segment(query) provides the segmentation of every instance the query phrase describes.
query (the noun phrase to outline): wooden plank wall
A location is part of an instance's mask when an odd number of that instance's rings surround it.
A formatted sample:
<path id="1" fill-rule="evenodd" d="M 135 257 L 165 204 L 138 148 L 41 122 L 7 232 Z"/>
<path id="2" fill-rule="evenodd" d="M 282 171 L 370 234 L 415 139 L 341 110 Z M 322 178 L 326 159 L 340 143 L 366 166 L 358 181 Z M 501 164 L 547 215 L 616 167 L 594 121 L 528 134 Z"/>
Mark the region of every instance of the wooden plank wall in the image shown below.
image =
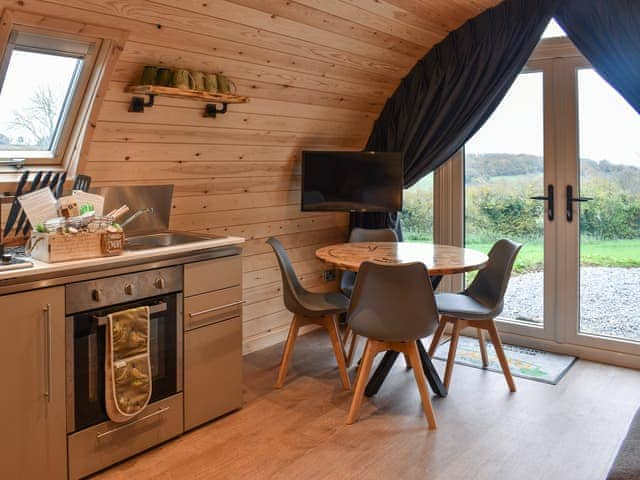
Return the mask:
<path id="1" fill-rule="evenodd" d="M 299 150 L 304 149 L 361 149 L 385 100 L 416 61 L 451 30 L 498 0 L 233 0 L 0 0 L 2 6 L 130 30 L 130 38 L 121 56 L 97 124 L 85 173 L 93 176 L 95 185 L 172 183 L 176 185 L 171 225 L 173 229 L 244 236 L 248 239 L 244 249 L 245 351 L 249 352 L 283 340 L 290 320 L 281 299 L 279 274 L 274 257 L 263 241 L 270 235 L 277 235 L 284 243 L 305 286 L 317 289 L 336 288 L 322 281 L 323 266 L 314 258 L 315 248 L 346 239 L 347 216 L 340 214 L 302 214 L 299 209 Z M 230 105 L 228 113 L 215 119 L 202 117 L 203 104 L 187 100 L 156 98 L 156 105 L 142 114 L 128 113 L 129 94 L 123 93 L 126 85 L 138 80 L 142 67 L 147 64 L 220 72 L 232 77 L 240 93 L 251 97 L 250 104 Z"/>

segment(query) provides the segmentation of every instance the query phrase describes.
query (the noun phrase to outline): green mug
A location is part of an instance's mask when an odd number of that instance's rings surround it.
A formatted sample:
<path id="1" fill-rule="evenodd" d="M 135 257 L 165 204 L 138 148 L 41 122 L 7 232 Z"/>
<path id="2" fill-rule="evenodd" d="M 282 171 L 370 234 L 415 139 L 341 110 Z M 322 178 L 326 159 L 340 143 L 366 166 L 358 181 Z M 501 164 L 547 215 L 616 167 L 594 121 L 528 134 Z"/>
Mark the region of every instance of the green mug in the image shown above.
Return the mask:
<path id="1" fill-rule="evenodd" d="M 160 86 L 170 86 L 172 82 L 172 71 L 168 68 L 159 68 L 157 72 L 156 79 L 156 84 Z"/>
<path id="2" fill-rule="evenodd" d="M 212 73 L 207 73 L 209 74 L 205 74 L 205 88 L 207 92 L 212 93 L 216 93 L 218 92 L 218 88 L 217 75 Z"/>
<path id="3" fill-rule="evenodd" d="M 236 85 L 227 77 L 221 74 L 217 74 L 217 80 L 218 92 L 223 93 L 228 93 L 235 94 L 236 90 Z"/>
<path id="4" fill-rule="evenodd" d="M 193 78 L 191 74 L 188 70 L 184 69 L 174 69 L 173 75 L 172 86 L 176 88 L 184 89 L 188 89 L 192 88 L 193 82 Z"/>
<path id="5" fill-rule="evenodd" d="M 203 72 L 199 71 L 191 71 L 191 76 L 193 83 L 192 88 L 196 90 L 204 91 L 205 89 L 205 75 Z"/>
<path id="6" fill-rule="evenodd" d="M 155 85 L 157 77 L 158 69 L 156 66 L 144 66 L 142 74 L 140 81 L 140 85 Z"/>

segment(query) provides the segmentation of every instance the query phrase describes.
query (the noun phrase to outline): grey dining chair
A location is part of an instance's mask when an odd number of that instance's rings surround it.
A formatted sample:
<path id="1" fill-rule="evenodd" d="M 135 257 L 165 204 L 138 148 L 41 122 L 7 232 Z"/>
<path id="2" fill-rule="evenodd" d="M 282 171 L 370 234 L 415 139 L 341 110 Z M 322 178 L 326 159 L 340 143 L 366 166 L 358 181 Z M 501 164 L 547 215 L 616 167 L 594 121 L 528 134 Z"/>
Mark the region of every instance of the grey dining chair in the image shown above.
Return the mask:
<path id="1" fill-rule="evenodd" d="M 351 232 L 349 242 L 397 242 L 398 238 L 396 232 L 390 228 L 372 229 L 368 229 L 356 227 Z M 343 271 L 341 277 L 341 281 L 340 288 L 343 294 L 350 297 L 352 294 L 356 278 L 356 273 L 351 271 Z M 351 336 L 351 342 L 348 349 L 348 353 L 346 361 L 348 368 L 351 364 L 357 344 L 358 338 L 347 325 L 343 335 L 343 344 L 346 346 Z"/>
<path id="2" fill-rule="evenodd" d="M 436 429 L 436 422 L 426 383 L 424 371 L 417 348 L 416 341 L 433 333 L 438 324 L 438 315 L 433 291 L 426 267 L 420 262 L 395 265 L 379 264 L 365 261 L 360 267 L 347 316 L 348 324 L 355 334 L 367 337 L 367 342 L 357 377 L 354 394 L 348 416 L 347 425 L 356 421 L 375 355 L 383 351 L 393 350 L 404 354 L 411 364 L 418 387 L 422 404 L 430 429 Z"/>
<path id="3" fill-rule="evenodd" d="M 337 316 L 347 310 L 349 299 L 339 292 L 323 293 L 315 293 L 307 291 L 299 282 L 289 258 L 282 244 L 276 238 L 272 237 L 265 242 L 272 247 L 276 255 L 281 272 L 284 303 L 287 309 L 294 314 L 291 324 L 283 353 L 276 384 L 276 388 L 281 388 L 284 383 L 298 333 L 300 327 L 309 324 L 319 325 L 326 329 L 330 338 L 335 355 L 344 389 L 350 389 L 351 385 L 347 372 L 344 348 L 338 331 Z"/>
<path id="4" fill-rule="evenodd" d="M 502 312 L 504 305 L 504 299 L 515 260 L 522 245 L 503 239 L 495 243 L 488 254 L 489 258 L 488 264 L 484 269 L 480 270 L 472 282 L 462 293 L 455 294 L 449 293 L 441 293 L 435 296 L 438 310 L 441 315 L 440 321 L 429 350 L 429 355 L 433 356 L 448 322 L 453 324 L 453 330 L 446 367 L 444 383 L 447 389 L 449 388 L 459 338 L 461 330 L 467 327 L 475 327 L 477 331 L 483 365 L 487 367 L 489 363 L 484 336 L 484 329 L 488 332 L 509 388 L 511 392 L 515 392 L 516 388 L 494 319 Z"/>

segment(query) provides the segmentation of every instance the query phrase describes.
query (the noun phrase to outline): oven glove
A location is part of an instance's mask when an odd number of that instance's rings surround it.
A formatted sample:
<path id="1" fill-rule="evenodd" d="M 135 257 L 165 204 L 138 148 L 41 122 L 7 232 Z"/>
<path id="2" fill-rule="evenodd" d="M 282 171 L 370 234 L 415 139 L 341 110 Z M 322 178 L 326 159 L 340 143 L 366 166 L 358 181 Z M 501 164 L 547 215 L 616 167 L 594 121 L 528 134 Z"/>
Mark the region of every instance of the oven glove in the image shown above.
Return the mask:
<path id="1" fill-rule="evenodd" d="M 105 376 L 105 400 L 108 417 L 115 422 L 126 422 L 144 410 L 150 400 L 152 391 L 150 356 L 149 352 L 150 312 L 148 307 L 141 307 L 114 313 L 108 316 L 106 343 Z"/>

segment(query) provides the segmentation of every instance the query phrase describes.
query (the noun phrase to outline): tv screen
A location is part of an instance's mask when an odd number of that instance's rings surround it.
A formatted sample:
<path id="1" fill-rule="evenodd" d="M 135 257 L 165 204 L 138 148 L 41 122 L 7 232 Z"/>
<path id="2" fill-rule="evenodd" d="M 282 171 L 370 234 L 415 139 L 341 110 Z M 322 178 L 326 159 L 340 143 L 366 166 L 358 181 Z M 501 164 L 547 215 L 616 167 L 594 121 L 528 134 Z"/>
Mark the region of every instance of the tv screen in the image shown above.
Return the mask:
<path id="1" fill-rule="evenodd" d="M 403 157 L 401 153 L 391 152 L 355 152 L 333 151 L 302 151 L 302 211 L 352 211 L 383 212 L 400 211 L 402 207 L 403 175 Z"/>

